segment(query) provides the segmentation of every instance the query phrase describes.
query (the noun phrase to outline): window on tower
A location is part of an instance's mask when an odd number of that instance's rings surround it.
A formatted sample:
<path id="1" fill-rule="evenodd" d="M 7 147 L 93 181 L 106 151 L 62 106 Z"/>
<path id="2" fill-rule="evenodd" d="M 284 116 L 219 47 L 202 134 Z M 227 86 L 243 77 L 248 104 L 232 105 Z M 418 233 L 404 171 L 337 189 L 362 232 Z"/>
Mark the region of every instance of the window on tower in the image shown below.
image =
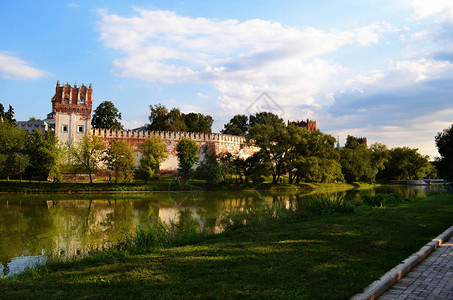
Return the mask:
<path id="1" fill-rule="evenodd" d="M 82 125 L 78 125 L 77 128 L 77 132 L 82 133 L 84 132 L 84 126 Z"/>
<path id="2" fill-rule="evenodd" d="M 68 132 L 68 125 L 62 125 L 61 130 L 63 132 Z"/>
<path id="3" fill-rule="evenodd" d="M 84 95 L 80 95 L 80 104 L 85 104 L 86 102 L 85 103 L 86 99 L 86 96 Z"/>

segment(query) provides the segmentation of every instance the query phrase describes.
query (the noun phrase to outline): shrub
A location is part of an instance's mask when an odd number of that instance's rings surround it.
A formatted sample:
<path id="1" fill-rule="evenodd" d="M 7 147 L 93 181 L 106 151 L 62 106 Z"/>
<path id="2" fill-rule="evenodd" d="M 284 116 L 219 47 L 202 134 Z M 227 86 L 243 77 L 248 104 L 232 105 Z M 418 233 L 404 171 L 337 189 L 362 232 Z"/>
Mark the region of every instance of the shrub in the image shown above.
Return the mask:
<path id="1" fill-rule="evenodd" d="M 407 199 L 405 199 L 399 195 L 395 194 L 377 194 L 379 195 L 371 196 L 364 196 L 362 197 L 362 201 L 366 204 L 373 207 L 383 207 L 391 205 L 395 205 L 401 203 L 405 201 L 410 201 Z"/>

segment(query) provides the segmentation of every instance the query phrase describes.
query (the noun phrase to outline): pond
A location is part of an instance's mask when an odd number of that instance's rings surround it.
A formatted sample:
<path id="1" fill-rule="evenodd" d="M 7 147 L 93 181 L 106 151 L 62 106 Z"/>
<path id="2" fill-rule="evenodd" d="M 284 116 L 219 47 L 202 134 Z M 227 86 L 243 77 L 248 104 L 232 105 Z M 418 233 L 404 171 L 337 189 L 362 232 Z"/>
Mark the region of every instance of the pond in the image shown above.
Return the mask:
<path id="1" fill-rule="evenodd" d="M 204 192 L 195 190 L 190 192 L 156 192 L 144 194 L 62 194 L 58 195 L 40 194 L 0 194 L 0 276 L 9 276 L 22 272 L 25 268 L 44 263 L 50 258 L 64 259 L 84 255 L 91 250 L 100 249 L 115 241 L 126 232 L 133 232 L 137 225 L 146 223 L 151 216 L 158 217 L 166 223 L 177 222 L 181 211 L 191 214 L 199 223 L 201 228 L 210 233 L 217 233 L 223 231 L 219 219 L 226 214 L 230 214 L 247 207 L 262 207 L 280 203 L 288 207 L 293 201 L 316 195 L 330 198 L 350 200 L 360 199 L 364 195 L 373 195 L 379 193 L 391 193 L 400 194 L 405 198 L 424 197 L 427 191 L 434 189 L 442 189 L 442 187 L 412 186 L 390 186 L 365 189 L 353 189 L 344 191 L 299 193 L 243 191 L 239 192 Z"/>

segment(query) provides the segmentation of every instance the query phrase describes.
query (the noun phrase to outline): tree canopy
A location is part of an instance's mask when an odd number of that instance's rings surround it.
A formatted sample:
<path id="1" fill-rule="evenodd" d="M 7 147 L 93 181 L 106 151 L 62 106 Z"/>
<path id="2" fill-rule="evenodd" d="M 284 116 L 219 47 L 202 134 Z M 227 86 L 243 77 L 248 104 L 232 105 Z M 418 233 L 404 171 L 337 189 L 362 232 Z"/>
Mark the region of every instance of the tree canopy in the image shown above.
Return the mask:
<path id="1" fill-rule="evenodd" d="M 120 121 L 121 119 L 121 114 L 111 101 L 103 101 L 94 111 L 91 123 L 93 128 L 115 129 L 118 130 L 123 129 L 123 126 Z"/>
<path id="2" fill-rule="evenodd" d="M 145 179 L 145 183 L 150 179 L 156 177 L 159 173 L 161 163 L 167 158 L 167 154 L 165 152 L 165 146 L 159 136 L 154 136 L 150 139 L 146 139 L 143 143 L 139 145 L 139 148 L 142 153 L 140 160 L 139 171 L 141 176 Z"/>
<path id="3" fill-rule="evenodd" d="M 161 131 L 188 132 L 192 132 L 211 133 L 212 129 L 213 119 L 211 116 L 193 112 L 185 114 L 180 112 L 179 108 L 173 108 L 169 111 L 165 106 L 161 104 L 150 105 L 151 112 L 149 117 L 150 123 L 147 127 L 148 130 Z"/>
<path id="4" fill-rule="evenodd" d="M 179 168 L 182 173 L 188 173 L 193 170 L 194 165 L 198 162 L 199 158 L 199 153 L 200 149 L 196 142 L 190 139 L 186 138 L 182 138 L 178 143 L 176 148 L 177 152 L 177 156 L 179 161 Z"/>
<path id="5" fill-rule="evenodd" d="M 115 179 L 115 183 L 120 182 L 132 182 L 135 168 L 135 160 L 134 153 L 132 148 L 126 141 L 122 140 L 113 140 L 110 142 L 110 146 L 107 150 L 104 160 L 106 163 L 108 168 L 114 172 Z"/>
<path id="6" fill-rule="evenodd" d="M 436 164 L 438 169 L 439 175 L 447 179 L 453 180 L 453 124 L 449 128 L 445 129 L 437 134 L 435 138 L 436 145 L 441 158 L 436 158 Z"/>
<path id="7" fill-rule="evenodd" d="M 248 116 L 244 115 L 235 115 L 228 123 L 224 125 L 224 129 L 220 131 L 222 132 L 220 133 L 232 135 L 244 136 L 247 134 L 249 125 L 248 122 Z"/>

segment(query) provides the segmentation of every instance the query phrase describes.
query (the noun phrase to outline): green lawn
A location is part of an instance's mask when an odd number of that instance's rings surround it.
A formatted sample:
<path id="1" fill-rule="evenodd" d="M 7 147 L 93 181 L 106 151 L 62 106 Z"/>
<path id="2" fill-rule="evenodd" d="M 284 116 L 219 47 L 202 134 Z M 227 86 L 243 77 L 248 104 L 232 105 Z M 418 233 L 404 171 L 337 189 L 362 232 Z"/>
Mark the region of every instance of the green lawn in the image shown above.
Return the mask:
<path id="1" fill-rule="evenodd" d="M 205 180 L 191 178 L 181 183 L 174 182 L 174 177 L 162 177 L 161 180 L 156 180 L 150 181 L 146 184 L 141 180 L 137 180 L 132 183 L 126 183 L 110 184 L 101 180 L 92 184 L 88 183 L 78 183 L 72 182 L 56 183 L 31 181 L 33 182 L 13 180 L 9 181 L 4 180 L 0 180 L 0 192 L 17 193 L 60 193 L 95 192 L 111 191 L 112 192 L 131 192 L 170 191 L 182 191 L 198 189 L 217 191 L 266 190 L 277 191 L 285 190 L 292 191 L 303 190 L 326 189 L 351 188 L 355 186 L 344 183 L 303 183 L 296 185 L 284 184 L 278 184 L 274 185 L 269 182 L 265 182 L 259 185 L 245 184 L 237 184 L 233 183 L 229 184 L 223 183 L 214 185 L 207 184 Z"/>
<path id="2" fill-rule="evenodd" d="M 77 262 L 52 264 L 13 278 L 0 280 L 0 299 L 113 299 L 241 299 L 245 298 L 268 299 L 347 299 L 368 285 L 453 224 L 453 194 L 441 194 L 404 204 L 397 207 L 363 209 L 354 213 L 340 213 L 296 220 L 291 222 L 258 229 L 251 228 L 220 235 L 198 244 L 159 250 L 153 253 L 136 255 L 106 253 Z"/>

